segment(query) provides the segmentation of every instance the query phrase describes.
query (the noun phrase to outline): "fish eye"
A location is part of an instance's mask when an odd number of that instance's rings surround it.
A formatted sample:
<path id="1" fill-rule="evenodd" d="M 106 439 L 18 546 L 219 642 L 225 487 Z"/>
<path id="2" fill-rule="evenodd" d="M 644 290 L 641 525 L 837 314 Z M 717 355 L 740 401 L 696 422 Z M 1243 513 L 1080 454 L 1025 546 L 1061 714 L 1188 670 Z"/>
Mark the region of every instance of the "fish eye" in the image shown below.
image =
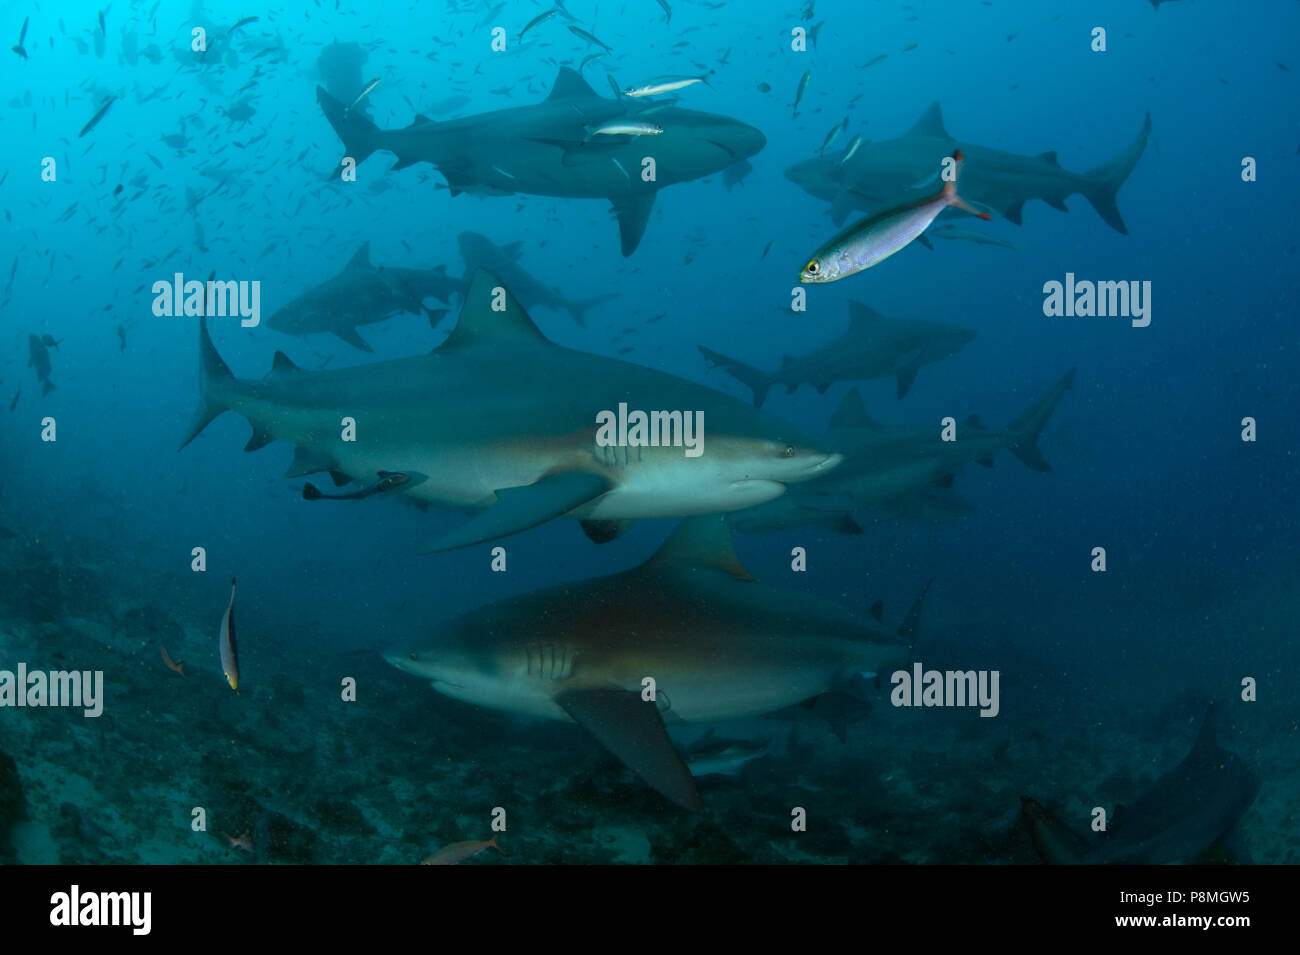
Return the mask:
<path id="1" fill-rule="evenodd" d="M 817 260 L 811 260 L 805 267 L 805 272 L 811 275 L 816 275 L 819 271 L 819 265 Z"/>

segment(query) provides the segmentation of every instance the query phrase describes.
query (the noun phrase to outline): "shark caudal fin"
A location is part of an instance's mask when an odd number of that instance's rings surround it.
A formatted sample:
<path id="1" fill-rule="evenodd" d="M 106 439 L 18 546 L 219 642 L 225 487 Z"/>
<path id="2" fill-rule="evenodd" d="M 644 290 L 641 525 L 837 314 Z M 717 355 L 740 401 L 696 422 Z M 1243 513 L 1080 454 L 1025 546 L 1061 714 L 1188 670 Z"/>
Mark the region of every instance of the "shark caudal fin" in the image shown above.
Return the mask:
<path id="1" fill-rule="evenodd" d="M 696 346 L 709 363 L 709 368 L 721 368 L 743 384 L 750 388 L 753 394 L 753 405 L 758 408 L 762 405 L 773 382 L 772 376 L 754 367 L 701 346 Z"/>
<path id="2" fill-rule="evenodd" d="M 1128 230 L 1122 218 L 1117 203 L 1117 194 L 1143 154 L 1151 131 L 1151 119 L 1148 113 L 1141 131 L 1126 150 L 1109 163 L 1084 174 L 1090 183 L 1083 193 L 1105 222 L 1122 234 L 1128 234 Z"/>
<path id="3" fill-rule="evenodd" d="M 379 147 L 377 140 L 380 130 L 375 124 L 356 111 L 350 111 L 347 106 L 327 92 L 322 87 L 317 86 L 317 99 L 327 119 L 344 145 L 345 155 L 359 164 Z"/>
<path id="4" fill-rule="evenodd" d="M 1031 470 L 1046 472 L 1051 470 L 1051 466 L 1042 455 L 1037 446 L 1038 438 L 1065 392 L 1072 387 L 1076 371 L 1072 368 L 1047 392 L 1022 412 L 1008 427 L 1017 436 L 1008 449 Z"/>
<path id="5" fill-rule="evenodd" d="M 612 294 L 606 294 L 583 299 L 574 300 L 567 303 L 566 307 L 577 324 L 581 327 L 586 327 L 586 312 L 591 309 L 609 301 L 616 299 L 618 295 Z"/>
<path id="6" fill-rule="evenodd" d="M 215 386 L 235 380 L 234 376 L 213 345 L 208 329 L 206 316 L 199 321 L 199 400 L 186 437 L 177 450 L 183 450 L 210 422 L 227 409 L 225 404 L 213 394 Z"/>

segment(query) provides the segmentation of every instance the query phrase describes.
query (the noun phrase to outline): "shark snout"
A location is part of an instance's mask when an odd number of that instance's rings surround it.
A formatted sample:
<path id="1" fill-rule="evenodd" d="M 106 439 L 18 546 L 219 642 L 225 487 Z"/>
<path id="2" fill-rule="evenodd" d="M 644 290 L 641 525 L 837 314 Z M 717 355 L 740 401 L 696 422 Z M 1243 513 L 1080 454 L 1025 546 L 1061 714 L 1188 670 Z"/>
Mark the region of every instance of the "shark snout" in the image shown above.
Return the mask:
<path id="1" fill-rule="evenodd" d="M 844 457 L 842 453 L 830 453 L 819 456 L 820 458 L 812 461 L 807 465 L 806 469 L 811 476 L 819 474 L 830 470 L 837 466 L 843 461 Z"/>

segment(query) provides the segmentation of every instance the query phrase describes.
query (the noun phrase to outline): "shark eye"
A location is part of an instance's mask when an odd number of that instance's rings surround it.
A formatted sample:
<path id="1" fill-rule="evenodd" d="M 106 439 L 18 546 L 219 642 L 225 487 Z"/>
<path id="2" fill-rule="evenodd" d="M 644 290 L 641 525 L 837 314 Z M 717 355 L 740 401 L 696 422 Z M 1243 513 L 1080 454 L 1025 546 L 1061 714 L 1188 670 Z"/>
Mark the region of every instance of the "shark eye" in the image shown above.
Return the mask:
<path id="1" fill-rule="evenodd" d="M 811 260 L 805 267 L 805 271 L 807 274 L 814 275 L 818 274 L 819 270 L 819 263 L 815 260 Z"/>
<path id="2" fill-rule="evenodd" d="M 410 651 L 408 655 L 411 660 L 417 660 L 417 655 L 415 651 Z"/>
<path id="3" fill-rule="evenodd" d="M 786 458 L 790 458 L 794 456 L 795 450 L 793 446 L 788 446 L 784 449 L 783 456 Z"/>

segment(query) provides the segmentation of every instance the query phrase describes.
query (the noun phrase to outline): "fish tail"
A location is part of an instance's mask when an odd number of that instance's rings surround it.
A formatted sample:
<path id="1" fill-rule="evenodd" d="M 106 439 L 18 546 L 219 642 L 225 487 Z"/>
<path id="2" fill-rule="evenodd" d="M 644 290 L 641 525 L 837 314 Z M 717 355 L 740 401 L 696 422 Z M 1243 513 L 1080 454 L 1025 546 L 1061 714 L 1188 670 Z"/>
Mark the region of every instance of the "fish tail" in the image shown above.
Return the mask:
<path id="1" fill-rule="evenodd" d="M 207 320 L 204 316 L 199 323 L 199 402 L 192 419 L 187 436 L 178 449 L 182 450 L 214 419 L 226 409 L 225 404 L 214 395 L 214 387 L 236 379 L 213 345 L 207 326 Z"/>
<path id="2" fill-rule="evenodd" d="M 1083 191 L 1085 196 L 1105 222 L 1121 234 L 1129 234 L 1117 205 L 1117 194 L 1143 154 L 1151 131 L 1151 120 L 1148 112 L 1142 129 L 1126 150 L 1110 162 L 1085 174 L 1088 182 Z"/>
<path id="3" fill-rule="evenodd" d="M 759 369 L 701 346 L 697 346 L 712 368 L 720 367 L 743 384 L 750 388 L 753 394 L 753 401 L 755 408 L 762 405 L 773 382 L 773 377 Z"/>
<path id="4" fill-rule="evenodd" d="M 1072 388 L 1076 370 L 1071 368 L 1051 389 L 1027 408 L 1008 427 L 1016 436 L 1015 442 L 1008 449 L 1031 470 L 1046 472 L 1051 470 L 1051 466 L 1042 455 L 1037 445 L 1038 438 L 1066 390 Z"/>
<path id="5" fill-rule="evenodd" d="M 340 101 L 318 86 L 317 91 L 317 99 L 327 119 L 344 145 L 346 155 L 359 164 L 378 148 L 379 127 L 358 112 L 350 110 Z"/>
<path id="6" fill-rule="evenodd" d="M 984 220 L 990 220 L 992 216 L 978 210 L 965 201 L 957 192 L 957 180 L 964 157 L 962 150 L 958 149 L 952 156 L 956 165 L 956 171 L 952 179 L 944 183 L 942 195 L 946 200 L 948 205 L 961 209 Z"/>
<path id="7" fill-rule="evenodd" d="M 49 394 L 51 391 L 55 390 L 55 386 L 49 379 L 44 379 L 42 382 L 42 396 Z"/>
<path id="8" fill-rule="evenodd" d="M 586 327 L 586 311 L 608 301 L 616 299 L 617 295 L 607 294 L 584 299 L 571 300 L 566 306 L 576 323 L 582 327 Z"/>
<path id="9" fill-rule="evenodd" d="M 1031 798 L 1022 796 L 1022 818 L 1037 852 L 1046 864 L 1080 864 L 1085 849 L 1080 840 L 1047 812 L 1043 806 Z"/>

